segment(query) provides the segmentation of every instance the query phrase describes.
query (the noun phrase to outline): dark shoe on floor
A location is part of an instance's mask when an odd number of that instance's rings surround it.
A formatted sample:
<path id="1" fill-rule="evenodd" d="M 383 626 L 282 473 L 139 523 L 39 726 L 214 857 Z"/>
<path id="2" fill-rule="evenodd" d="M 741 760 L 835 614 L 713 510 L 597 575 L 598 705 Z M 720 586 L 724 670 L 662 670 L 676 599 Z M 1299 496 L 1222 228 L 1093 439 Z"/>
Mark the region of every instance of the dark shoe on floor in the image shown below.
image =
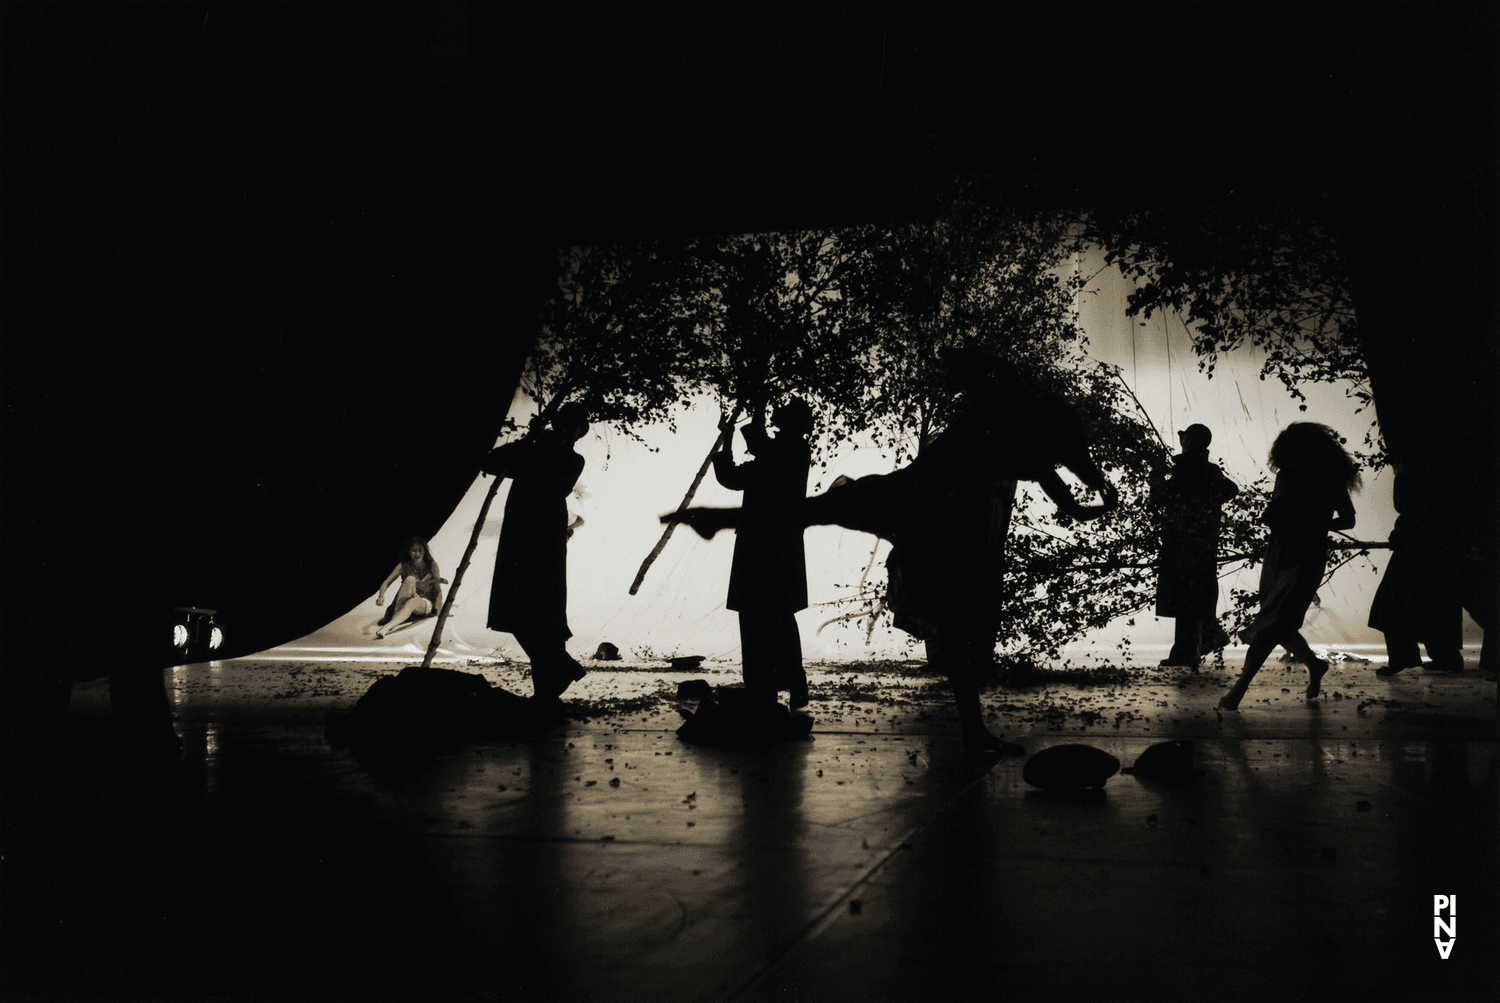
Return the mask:
<path id="1" fill-rule="evenodd" d="M 799 665 L 792 669 L 785 669 L 777 674 L 776 687 L 778 691 L 784 690 L 788 692 L 790 707 L 794 710 L 807 706 L 810 702 L 809 689 L 805 670 Z"/>
<path id="2" fill-rule="evenodd" d="M 1408 668 L 1415 668 L 1420 666 L 1395 666 L 1388 664 L 1381 667 L 1376 670 L 1376 675 L 1382 677 L 1390 677 L 1398 674 Z"/>
<path id="3" fill-rule="evenodd" d="M 533 689 L 536 697 L 546 700 L 557 700 L 573 683 L 583 679 L 588 671 L 575 660 L 570 659 L 562 666 L 540 669 L 536 666 L 532 666 Z"/>
<path id="4" fill-rule="evenodd" d="M 1464 668 L 1462 660 L 1454 661 L 1450 660 L 1440 661 L 1434 661 L 1423 665 L 1424 671 L 1457 674 L 1464 672 Z"/>

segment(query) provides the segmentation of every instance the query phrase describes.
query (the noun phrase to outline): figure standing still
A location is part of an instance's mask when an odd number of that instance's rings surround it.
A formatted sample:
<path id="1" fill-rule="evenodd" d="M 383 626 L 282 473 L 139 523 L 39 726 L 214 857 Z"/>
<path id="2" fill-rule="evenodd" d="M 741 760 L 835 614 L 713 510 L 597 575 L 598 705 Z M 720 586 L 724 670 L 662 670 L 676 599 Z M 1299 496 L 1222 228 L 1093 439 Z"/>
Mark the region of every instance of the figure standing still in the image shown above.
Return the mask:
<path id="1" fill-rule="evenodd" d="M 776 702 L 777 691 L 788 690 L 792 708 L 805 707 L 810 700 L 795 613 L 807 607 L 807 581 L 802 526 L 793 520 L 805 496 L 811 457 L 807 437 L 813 428 L 812 411 L 804 401 L 795 398 L 775 408 L 772 419 L 779 433 L 773 437 L 766 432 L 763 409 L 757 408 L 750 424 L 741 429 L 747 450 L 755 459 L 736 465 L 728 439 L 713 460 L 716 479 L 727 489 L 743 492 L 743 519 L 737 531 L 726 606 L 739 614 L 743 680 L 751 703 L 764 708 Z M 719 425 L 726 433 L 734 427 L 727 419 Z"/>
<path id="2" fill-rule="evenodd" d="M 1194 423 L 1177 434 L 1183 452 L 1172 458 L 1171 471 L 1154 468 L 1150 476 L 1151 498 L 1160 516 L 1161 542 L 1156 595 L 1156 615 L 1175 619 L 1174 645 L 1162 666 L 1199 666 L 1205 653 L 1224 647 L 1230 640 L 1217 621 L 1216 610 L 1218 596 L 1217 553 L 1223 504 L 1237 495 L 1239 488 L 1208 456 L 1213 434 L 1205 425 Z"/>
<path id="3" fill-rule="evenodd" d="M 484 472 L 511 478 L 512 484 L 505 508 L 491 592 L 487 624 L 490 629 L 511 633 L 530 659 L 535 698 L 554 702 L 570 684 L 583 678 L 587 671 L 566 651 L 565 643 L 572 635 L 567 619 L 567 545 L 570 529 L 566 501 L 583 470 L 585 459 L 574 450 L 574 444 L 589 431 L 588 413 L 582 404 L 563 405 L 550 421 L 551 428 L 534 431 L 524 439 L 493 450 L 483 465 Z"/>
<path id="4" fill-rule="evenodd" d="M 1309 668 L 1308 699 L 1317 697 L 1329 663 L 1318 657 L 1298 631 L 1321 583 L 1329 552 L 1328 531 L 1351 529 L 1356 523 L 1350 492 L 1360 488 L 1359 464 L 1343 448 L 1336 431 L 1323 424 L 1297 421 L 1282 431 L 1273 443 L 1268 462 L 1276 477 L 1272 499 L 1260 520 L 1271 529 L 1259 583 L 1261 607 L 1256 620 L 1239 634 L 1248 645 L 1245 665 L 1238 680 L 1221 699 L 1218 707 L 1236 711 L 1255 675 L 1278 643 Z"/>

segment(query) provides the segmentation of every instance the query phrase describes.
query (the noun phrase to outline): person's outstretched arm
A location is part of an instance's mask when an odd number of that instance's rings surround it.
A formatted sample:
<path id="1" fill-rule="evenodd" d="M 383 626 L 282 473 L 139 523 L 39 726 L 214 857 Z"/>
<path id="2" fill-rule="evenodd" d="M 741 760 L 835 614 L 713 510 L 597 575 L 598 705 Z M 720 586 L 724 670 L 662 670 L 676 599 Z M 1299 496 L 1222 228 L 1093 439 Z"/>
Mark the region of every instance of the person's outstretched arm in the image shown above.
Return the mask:
<path id="1" fill-rule="evenodd" d="M 1103 499 L 1103 504 L 1096 506 L 1084 506 L 1077 501 L 1056 471 L 1052 470 L 1038 477 L 1036 482 L 1063 512 L 1080 521 L 1087 521 L 1112 511 L 1118 504 L 1118 494 L 1112 485 L 1105 483 L 1097 489 Z"/>
<path id="2" fill-rule="evenodd" d="M 511 470 L 519 459 L 527 452 L 534 441 L 533 436 L 529 435 L 524 439 L 504 444 L 492 450 L 481 464 L 482 471 L 492 476 L 510 476 Z"/>
<path id="3" fill-rule="evenodd" d="M 447 581 L 441 577 L 440 567 L 433 559 L 430 563 L 430 573 L 422 579 L 430 592 L 429 600 L 432 605 L 431 614 L 437 614 L 440 610 L 442 603 L 442 593 L 441 584 Z"/>
<path id="4" fill-rule="evenodd" d="M 733 460 L 732 439 L 735 426 L 732 419 L 722 418 L 719 424 L 722 434 L 719 446 L 713 456 L 713 466 L 716 479 L 726 490 L 743 491 L 751 475 L 752 461 L 737 465 Z"/>
<path id="5" fill-rule="evenodd" d="M 1217 496 L 1216 501 L 1220 504 L 1225 503 L 1237 496 L 1240 490 L 1239 485 L 1225 474 L 1221 467 L 1216 467 L 1218 475 Z"/>
<path id="6" fill-rule="evenodd" d="M 1335 515 L 1330 529 L 1336 531 L 1352 529 L 1356 523 L 1355 510 L 1349 495 L 1346 490 L 1335 506 Z"/>
<path id="7" fill-rule="evenodd" d="M 750 413 L 751 421 L 741 429 L 741 433 L 746 443 L 747 448 L 755 455 L 761 455 L 771 440 L 766 430 L 765 402 L 761 401 L 752 407 Z"/>
<path id="8" fill-rule="evenodd" d="M 743 491 L 751 478 L 755 461 L 748 461 L 742 464 L 736 464 L 729 449 L 727 447 L 714 455 L 714 465 L 715 477 L 722 486 L 732 491 Z"/>

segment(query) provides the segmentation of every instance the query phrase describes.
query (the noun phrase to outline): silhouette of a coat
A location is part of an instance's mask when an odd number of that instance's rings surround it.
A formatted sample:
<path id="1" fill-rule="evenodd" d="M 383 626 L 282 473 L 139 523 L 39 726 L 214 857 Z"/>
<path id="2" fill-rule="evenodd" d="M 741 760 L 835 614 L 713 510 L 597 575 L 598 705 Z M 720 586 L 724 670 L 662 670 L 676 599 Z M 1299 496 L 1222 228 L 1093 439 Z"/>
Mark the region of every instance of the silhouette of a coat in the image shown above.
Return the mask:
<path id="1" fill-rule="evenodd" d="M 487 624 L 490 629 L 512 633 L 557 634 L 571 638 L 566 609 L 567 593 L 566 566 L 569 517 L 566 502 L 584 468 L 584 458 L 573 450 L 571 441 L 553 432 L 541 432 L 532 438 L 503 446 L 492 453 L 484 468 L 492 472 L 508 461 L 506 475 L 513 480 L 505 507 L 491 593 Z"/>
<path id="2" fill-rule="evenodd" d="M 1008 443 L 984 411 L 972 410 L 957 420 L 908 467 L 892 475 L 905 482 L 903 509 L 887 565 L 893 625 L 917 637 L 930 638 L 952 619 L 997 624 L 1004 599 L 1005 550 L 1018 478 L 1020 449 L 998 448 L 1008 444 L 1024 448 L 1021 442 Z"/>
<path id="3" fill-rule="evenodd" d="M 1164 617 L 1206 620 L 1215 617 L 1218 596 L 1217 549 L 1221 523 L 1221 505 L 1238 494 L 1238 486 L 1203 452 L 1174 456 L 1171 477 L 1153 485 L 1152 500 L 1159 508 L 1161 523 L 1161 546 L 1156 595 L 1156 615 Z"/>
<path id="4" fill-rule="evenodd" d="M 1005 546 L 1018 482 L 1050 475 L 1058 461 L 1078 470 L 1091 466 L 1081 425 L 1065 403 L 1049 398 L 1026 397 L 969 407 L 908 466 L 890 474 L 867 476 L 819 497 L 816 508 L 833 507 L 838 512 L 817 519 L 871 532 L 890 541 L 888 601 L 897 627 L 918 637 L 931 638 L 955 622 L 998 625 L 1004 600 Z M 1027 433 L 1016 430 L 1024 420 Z"/>
<path id="5" fill-rule="evenodd" d="M 1454 532 L 1444 525 L 1434 505 L 1433 494 L 1448 487 L 1432 485 L 1428 477 L 1402 471 L 1397 474 L 1393 491 L 1393 506 L 1400 513 L 1390 534 L 1391 556 L 1370 607 L 1368 626 L 1389 635 L 1409 635 L 1421 641 L 1444 641 L 1454 647 L 1461 646 L 1461 600 L 1455 562 L 1452 558 Z"/>
<path id="6" fill-rule="evenodd" d="M 773 439 L 757 426 L 749 425 L 742 431 L 755 459 L 736 465 L 727 447 L 714 455 L 715 476 L 723 487 L 743 492 L 743 519 L 737 529 L 726 607 L 738 611 L 793 613 L 807 607 L 807 584 L 802 524 L 795 519 L 805 498 L 810 458 L 809 444 L 799 435 L 784 433 Z"/>

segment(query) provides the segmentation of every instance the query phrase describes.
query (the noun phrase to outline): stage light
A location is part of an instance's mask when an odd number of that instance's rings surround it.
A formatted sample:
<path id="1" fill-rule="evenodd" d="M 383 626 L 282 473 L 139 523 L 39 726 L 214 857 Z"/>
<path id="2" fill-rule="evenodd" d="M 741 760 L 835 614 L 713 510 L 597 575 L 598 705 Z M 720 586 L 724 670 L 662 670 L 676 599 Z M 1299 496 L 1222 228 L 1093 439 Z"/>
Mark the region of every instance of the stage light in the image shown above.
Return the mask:
<path id="1" fill-rule="evenodd" d="M 189 660 L 196 660 L 222 647 L 224 640 L 224 631 L 215 621 L 216 610 L 194 607 L 175 607 L 176 621 L 173 634 L 174 647 L 180 649 L 179 655 Z"/>

